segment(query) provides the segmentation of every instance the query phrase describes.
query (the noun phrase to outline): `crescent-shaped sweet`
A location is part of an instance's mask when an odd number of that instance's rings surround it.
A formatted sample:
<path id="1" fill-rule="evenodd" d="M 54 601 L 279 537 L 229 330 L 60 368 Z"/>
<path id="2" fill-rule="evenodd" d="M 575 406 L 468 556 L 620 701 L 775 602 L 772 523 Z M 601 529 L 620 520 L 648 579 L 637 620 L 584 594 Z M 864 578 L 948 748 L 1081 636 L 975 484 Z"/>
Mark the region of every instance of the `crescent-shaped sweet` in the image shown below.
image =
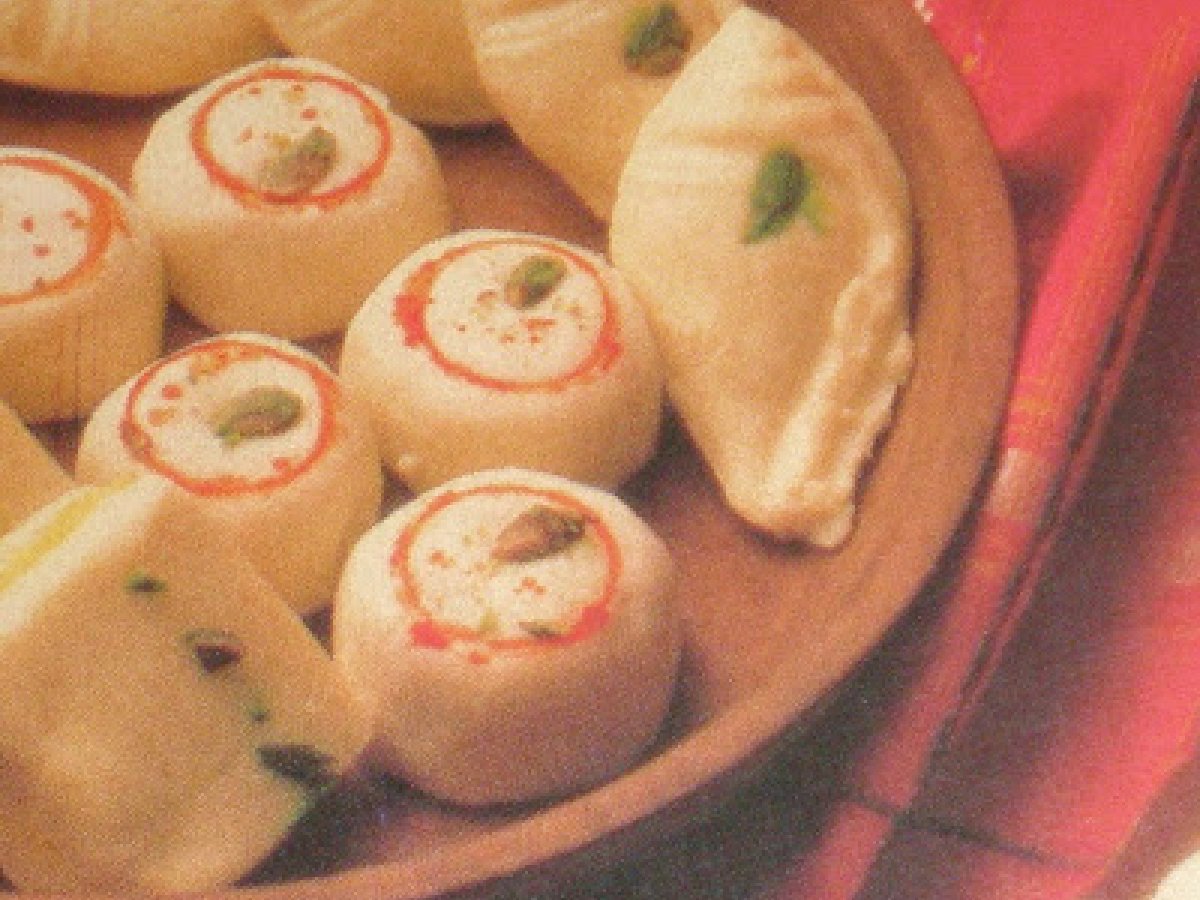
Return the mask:
<path id="1" fill-rule="evenodd" d="M 98 172 L 68 157 L 38 149 L 0 147 L 0 395 L 25 422 L 39 422 L 83 416 L 109 391 L 160 353 L 167 298 L 161 253 L 143 215 L 115 184 Z"/>
<path id="2" fill-rule="evenodd" d="M 347 389 L 361 399 L 375 424 L 385 462 L 411 490 L 420 491 L 472 470 L 509 466 L 539 469 L 605 487 L 617 487 L 643 466 L 656 449 L 663 404 L 663 380 L 659 358 L 641 306 L 622 277 L 599 255 L 558 239 L 521 232 L 482 229 L 459 232 L 425 246 L 402 262 L 368 297 L 346 331 L 339 368 Z"/>
<path id="3" fill-rule="evenodd" d="M 382 470 L 373 433 L 365 414 L 342 389 L 336 376 L 319 358 L 287 342 L 250 333 L 228 333 L 197 341 L 151 364 L 107 397 L 87 422 L 80 439 L 75 475 L 82 481 L 101 483 L 132 473 L 151 475 L 175 485 L 222 523 L 248 557 L 297 611 L 307 615 L 331 601 L 340 569 L 352 543 L 378 516 L 382 491 Z"/>
<path id="4" fill-rule="evenodd" d="M 738 4 L 733 0 L 604 0 L 595 3 L 573 0 L 462 0 L 482 82 L 502 116 L 524 145 L 567 183 L 597 217 L 607 220 L 614 197 L 616 184 L 635 132 L 646 112 L 659 100 L 684 64 L 716 30 L 723 16 Z"/>
<path id="5" fill-rule="evenodd" d="M 332 613 L 332 650 L 365 700 L 374 723 L 371 757 L 384 769 L 442 800 L 474 806 L 554 797 L 610 779 L 637 761 L 659 734 L 671 700 L 681 648 L 673 563 L 663 542 L 615 495 L 542 473 L 505 469 L 463 476 L 401 506 L 359 540 L 346 567 Z"/>
<path id="6" fill-rule="evenodd" d="M 795 31 L 765 14 L 746 7 L 732 14 L 646 118 L 621 177 L 610 230 L 610 257 L 644 299 L 664 356 L 669 398 L 735 511 L 753 525 L 780 537 L 833 547 L 851 532 L 860 473 L 892 415 L 894 403 L 913 366 L 913 344 L 909 326 L 913 231 L 905 173 L 885 134 L 858 95 Z"/>
<path id="7" fill-rule="evenodd" d="M 283 44 L 295 54 L 321 59 L 339 67 L 388 94 L 399 114 L 422 123 L 449 126 L 474 126 L 492 122 L 498 117 L 480 81 L 468 39 L 460 0 L 252 0 Z"/>
<path id="8" fill-rule="evenodd" d="M 315 60 L 292 58 L 254 63 L 201 86 L 156 119 L 132 168 L 132 194 L 145 210 L 163 248 L 173 298 L 213 331 L 250 330 L 299 340 L 342 329 L 370 289 L 405 255 L 448 230 L 450 213 L 446 184 L 430 141 L 422 131 L 390 111 L 384 95 L 337 69 Z"/>
<path id="9" fill-rule="evenodd" d="M 53 90 L 120 96 L 155 95 L 192 87 L 233 68 L 275 52 L 279 46 L 248 0 L 7 0 L 0 8 L 0 79 Z"/>

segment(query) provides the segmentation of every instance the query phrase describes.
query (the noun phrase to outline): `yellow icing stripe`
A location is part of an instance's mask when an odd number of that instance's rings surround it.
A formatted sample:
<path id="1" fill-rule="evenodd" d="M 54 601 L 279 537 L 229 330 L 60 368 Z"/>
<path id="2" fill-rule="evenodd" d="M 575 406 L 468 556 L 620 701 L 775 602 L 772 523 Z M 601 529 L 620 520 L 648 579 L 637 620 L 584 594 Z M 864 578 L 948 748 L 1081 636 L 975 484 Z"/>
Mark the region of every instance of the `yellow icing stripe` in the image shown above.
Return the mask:
<path id="1" fill-rule="evenodd" d="M 77 488 L 67 495 L 49 520 L 36 527 L 28 527 L 35 533 L 23 541 L 14 540 L 24 528 L 14 532 L 8 542 L 16 546 L 8 547 L 0 546 L 0 591 L 6 590 L 37 564 L 39 560 L 63 542 L 108 498 L 127 485 L 127 481 L 103 487 L 92 486 Z"/>

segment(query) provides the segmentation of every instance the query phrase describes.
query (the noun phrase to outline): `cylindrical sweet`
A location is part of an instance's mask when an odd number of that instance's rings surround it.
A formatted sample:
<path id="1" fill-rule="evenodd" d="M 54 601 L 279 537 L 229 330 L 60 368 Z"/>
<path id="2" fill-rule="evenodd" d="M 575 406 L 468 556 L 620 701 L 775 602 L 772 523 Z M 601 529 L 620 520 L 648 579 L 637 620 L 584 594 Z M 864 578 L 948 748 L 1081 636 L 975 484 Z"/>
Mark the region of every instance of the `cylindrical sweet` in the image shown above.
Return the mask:
<path id="1" fill-rule="evenodd" d="M 450 211 L 445 182 L 431 143 L 421 130 L 389 111 L 384 95 L 333 67 L 311 60 L 297 58 L 253 63 L 200 88 L 157 118 L 133 166 L 132 193 L 145 210 L 162 244 L 173 298 L 203 323 L 215 331 L 252 330 L 296 340 L 342 329 L 374 285 L 405 255 L 448 230 Z"/>
<path id="2" fill-rule="evenodd" d="M 547 798 L 586 788 L 617 775 L 635 763 L 659 734 L 672 696 L 681 648 L 674 565 L 665 545 L 641 519 L 615 495 L 542 473 L 507 468 L 462 477 L 403 505 L 365 535 L 352 552 L 339 587 L 332 618 L 332 650 L 370 706 L 374 722 L 373 757 L 384 769 L 435 796 L 457 804 L 480 805 Z"/>
<path id="3" fill-rule="evenodd" d="M 83 428 L 75 473 L 81 481 L 102 482 L 128 472 L 147 472 L 178 485 L 226 526 L 248 557 L 298 612 L 309 613 L 330 602 L 343 561 L 354 541 L 378 516 L 382 491 L 382 472 L 376 442 L 366 417 L 341 388 L 335 374 L 316 357 L 284 341 L 247 333 L 230 333 L 198 341 L 150 365 L 106 398 Z"/>
<path id="4" fill-rule="evenodd" d="M 414 491 L 425 490 L 456 475 L 508 465 L 543 470 L 604 487 L 615 487 L 639 469 L 655 450 L 662 413 L 663 380 L 657 353 L 640 305 L 621 277 L 600 256 L 557 239 L 508 231 L 470 230 L 433 242 L 406 259 L 371 293 L 347 329 L 339 367 L 348 389 L 364 400 L 378 432 L 385 463 Z"/>
<path id="5" fill-rule="evenodd" d="M 104 395 L 159 354 L 162 343 L 166 296 L 161 255 L 143 217 L 120 189 L 100 173 L 69 158 L 40 149 L 0 148 L 0 395 L 26 423 L 72 418 L 88 413 Z"/>

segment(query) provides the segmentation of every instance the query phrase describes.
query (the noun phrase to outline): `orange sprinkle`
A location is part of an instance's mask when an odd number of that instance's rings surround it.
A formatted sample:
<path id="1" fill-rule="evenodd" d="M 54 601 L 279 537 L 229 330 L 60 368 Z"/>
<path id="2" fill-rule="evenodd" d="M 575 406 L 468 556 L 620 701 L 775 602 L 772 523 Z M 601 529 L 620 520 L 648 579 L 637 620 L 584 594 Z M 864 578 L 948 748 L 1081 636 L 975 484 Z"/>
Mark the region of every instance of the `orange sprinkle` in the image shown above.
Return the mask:
<path id="1" fill-rule="evenodd" d="M 176 416 L 176 409 L 172 407 L 156 407 L 147 411 L 146 418 L 147 423 L 152 426 L 157 427 L 164 425 L 171 421 Z"/>

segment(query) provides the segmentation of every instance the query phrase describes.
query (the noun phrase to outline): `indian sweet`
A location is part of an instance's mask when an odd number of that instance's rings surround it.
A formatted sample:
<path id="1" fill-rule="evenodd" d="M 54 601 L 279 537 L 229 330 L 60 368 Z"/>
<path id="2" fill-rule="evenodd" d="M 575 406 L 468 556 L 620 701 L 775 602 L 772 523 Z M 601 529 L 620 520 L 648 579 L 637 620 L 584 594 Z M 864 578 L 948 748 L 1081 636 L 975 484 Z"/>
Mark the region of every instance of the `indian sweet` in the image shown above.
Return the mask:
<path id="1" fill-rule="evenodd" d="M 71 488 L 74 482 L 57 460 L 20 419 L 8 405 L 0 401 L 0 483 L 0 536 L 10 530 L 23 520 Z"/>
<path id="2" fill-rule="evenodd" d="M 100 483 L 131 473 L 147 474 L 181 487 L 195 504 L 205 507 L 236 538 L 240 548 L 297 611 L 308 614 L 329 603 L 345 556 L 356 539 L 378 517 L 382 492 L 382 469 L 374 435 L 365 413 L 342 388 L 336 374 L 315 355 L 289 342 L 253 333 L 226 333 L 198 340 L 154 362 L 107 396 L 82 429 L 75 470 L 79 480 Z"/>
<path id="3" fill-rule="evenodd" d="M 234 67 L 277 52 L 278 45 L 248 0 L 113 0 L 6 0 L 0 19 L 0 79 L 47 89 L 104 95 L 129 96 L 161 94 L 195 86 Z"/>
<path id="4" fill-rule="evenodd" d="M 425 245 L 395 268 L 367 298 L 347 328 L 339 368 L 347 388 L 364 402 L 378 432 L 384 461 L 412 491 L 420 491 L 468 471 L 510 465 L 543 470 L 612 488 L 630 478 L 655 452 L 662 417 L 663 381 L 659 358 L 640 303 L 619 274 L 600 255 L 558 239 L 521 232 L 473 228 Z"/>
<path id="5" fill-rule="evenodd" d="M 103 395 L 161 352 L 167 298 L 161 253 L 145 219 L 122 190 L 100 172 L 63 155 L 35 148 L 0 147 L 0 395 L 26 423 L 75 418 L 89 412 Z"/>
<path id="6" fill-rule="evenodd" d="M 616 495 L 543 473 L 505 468 L 461 477 L 402 505 L 362 538 L 352 553 L 335 601 L 331 629 L 332 649 L 364 699 L 375 726 L 369 758 L 386 771 L 445 801 L 474 806 L 558 797 L 614 777 L 645 755 L 661 730 L 672 697 L 681 646 L 674 563 L 661 539 Z"/>
<path id="7" fill-rule="evenodd" d="M 597 217 L 608 219 L 617 181 L 635 133 L 647 111 L 660 99 L 683 66 L 716 30 L 723 17 L 738 4 L 732 0 L 613 0 L 584 4 L 559 0 L 462 0 L 482 82 L 503 118 L 524 145 L 567 183 Z"/>
<path id="8" fill-rule="evenodd" d="M 373 285 L 407 253 L 449 230 L 450 206 L 440 164 L 425 133 L 391 111 L 383 94 L 336 68 L 314 60 L 291 58 L 253 63 L 201 86 L 157 117 L 132 167 L 132 195 L 145 210 L 163 249 L 172 297 L 202 323 L 214 331 L 251 330 L 299 340 L 342 329 Z"/>
<path id="9" fill-rule="evenodd" d="M 279 39 L 293 54 L 325 60 L 386 92 L 399 113 L 418 122 L 448 126 L 476 126 L 494 121 L 498 117 L 481 84 L 467 34 L 460 0 L 256 0 L 252 0 Z"/>
<path id="10" fill-rule="evenodd" d="M 206 890 L 236 881 L 263 859 L 354 763 L 369 736 L 369 721 L 344 675 L 298 617 L 239 553 L 232 540 L 167 483 L 144 478 L 73 489 L 0 539 L 0 675 L 10 688 L 0 694 L 0 869 L 18 889 L 35 892 L 144 894 Z"/>
<path id="11" fill-rule="evenodd" d="M 875 447 L 914 364 L 909 305 L 913 231 L 905 173 L 883 130 L 855 91 L 793 30 L 765 13 L 745 7 L 731 14 L 643 122 L 622 174 L 609 233 L 611 258 L 644 300 L 665 361 L 668 397 L 734 510 L 754 526 L 787 540 L 801 539 L 819 546 L 837 546 L 852 530 L 860 474 Z"/>

